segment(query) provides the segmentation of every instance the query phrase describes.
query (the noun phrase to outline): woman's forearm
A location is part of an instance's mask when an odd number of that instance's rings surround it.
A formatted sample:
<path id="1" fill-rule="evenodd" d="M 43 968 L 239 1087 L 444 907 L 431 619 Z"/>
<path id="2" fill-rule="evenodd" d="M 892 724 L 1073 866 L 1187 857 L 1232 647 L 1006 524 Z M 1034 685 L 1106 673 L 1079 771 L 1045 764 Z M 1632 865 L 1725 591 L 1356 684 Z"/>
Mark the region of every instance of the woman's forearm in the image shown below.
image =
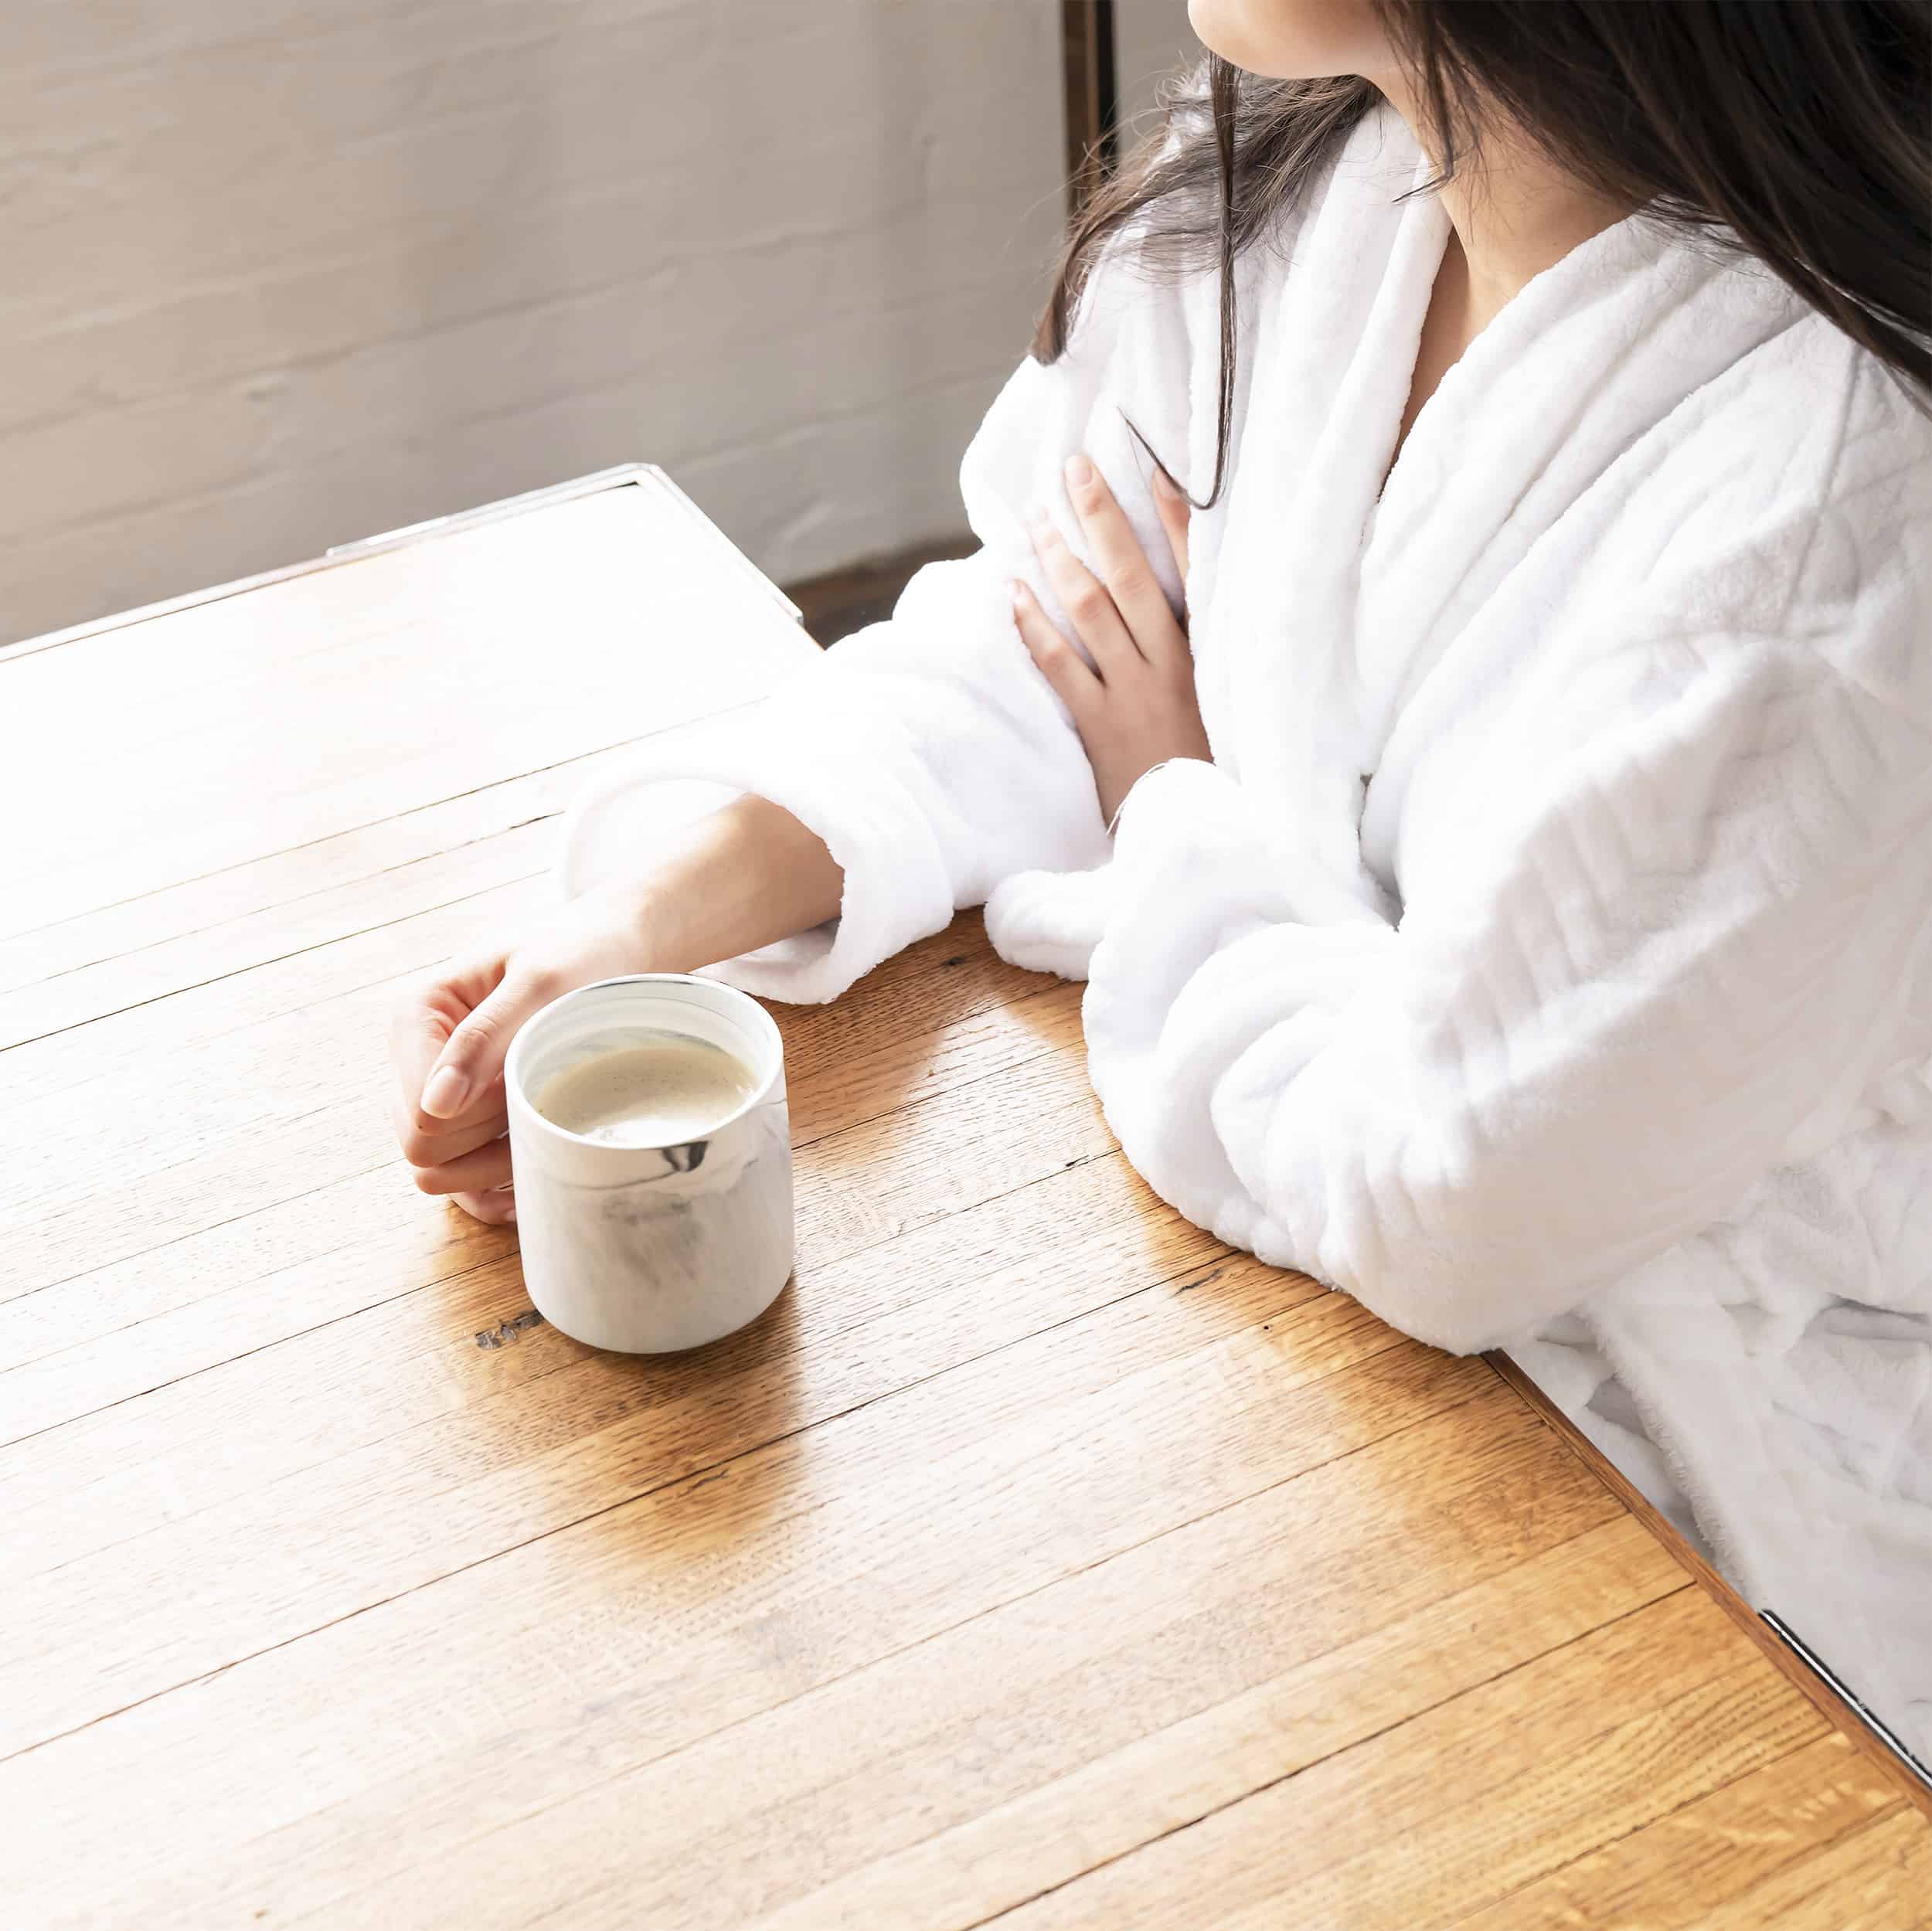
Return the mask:
<path id="1" fill-rule="evenodd" d="M 838 916 L 844 874 L 821 839 L 786 809 L 755 794 L 747 794 L 674 833 L 653 858 L 641 883 L 638 907 L 650 954 L 661 970 L 689 971 L 791 937 Z"/>

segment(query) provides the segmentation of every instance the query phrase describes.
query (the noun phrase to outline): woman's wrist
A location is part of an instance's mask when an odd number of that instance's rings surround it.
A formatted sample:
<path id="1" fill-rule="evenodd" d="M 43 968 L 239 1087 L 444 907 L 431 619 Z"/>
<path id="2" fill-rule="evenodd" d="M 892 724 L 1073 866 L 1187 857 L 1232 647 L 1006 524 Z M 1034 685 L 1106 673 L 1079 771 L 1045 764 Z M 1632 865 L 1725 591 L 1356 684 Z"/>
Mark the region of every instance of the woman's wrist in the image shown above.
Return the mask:
<path id="1" fill-rule="evenodd" d="M 689 971 L 713 961 L 698 957 L 697 934 L 692 930 L 693 904 L 702 892 L 702 882 L 685 867 L 672 867 L 660 862 L 639 877 L 627 880 L 617 909 L 628 935 L 627 948 L 638 961 L 635 969 L 641 971 Z"/>
<path id="2" fill-rule="evenodd" d="M 823 843 L 788 812 L 763 797 L 748 794 L 680 830 L 645 873 L 628 878 L 616 889 L 614 916 L 622 920 L 637 956 L 647 961 L 639 970 L 690 971 L 792 936 L 838 915 L 844 876 Z"/>

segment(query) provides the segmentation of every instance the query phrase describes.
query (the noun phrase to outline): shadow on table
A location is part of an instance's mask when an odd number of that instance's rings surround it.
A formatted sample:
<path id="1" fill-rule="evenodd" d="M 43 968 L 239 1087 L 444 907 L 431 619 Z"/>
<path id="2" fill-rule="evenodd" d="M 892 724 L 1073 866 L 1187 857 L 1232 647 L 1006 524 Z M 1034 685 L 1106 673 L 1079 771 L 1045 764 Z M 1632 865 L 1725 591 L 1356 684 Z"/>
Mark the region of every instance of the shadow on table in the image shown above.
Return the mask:
<path id="1" fill-rule="evenodd" d="M 638 1518 L 645 1549 L 661 1540 L 682 1560 L 710 1544 L 747 1535 L 787 1501 L 791 1483 L 771 1464 L 784 1461 L 781 1442 L 807 1423 L 796 1275 L 766 1311 L 745 1328 L 700 1348 L 667 1355 L 630 1355 L 591 1348 L 545 1325 L 532 1309 L 505 1326 L 529 1325 L 518 1342 L 550 1358 L 529 1389 L 532 1402 L 478 1420 L 478 1448 L 494 1424 L 518 1440 L 500 1443 L 509 1460 L 541 1484 L 599 1498 L 596 1514 L 648 1502 Z"/>

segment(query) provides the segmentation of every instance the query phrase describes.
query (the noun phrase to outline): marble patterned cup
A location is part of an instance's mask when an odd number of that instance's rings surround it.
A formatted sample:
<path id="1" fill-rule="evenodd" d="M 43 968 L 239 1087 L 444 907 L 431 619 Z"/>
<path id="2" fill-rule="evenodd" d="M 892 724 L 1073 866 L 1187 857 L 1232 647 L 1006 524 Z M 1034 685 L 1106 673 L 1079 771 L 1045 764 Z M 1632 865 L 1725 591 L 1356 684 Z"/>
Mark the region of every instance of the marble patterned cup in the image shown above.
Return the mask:
<path id="1" fill-rule="evenodd" d="M 790 1278 L 794 1260 L 792 1166 L 781 1039 L 771 1016 L 751 997 L 713 980 L 683 974 L 651 974 L 602 981 L 564 994 L 533 1015 L 513 1039 L 505 1066 L 505 1086 L 522 1270 L 533 1305 L 556 1328 L 589 1345 L 627 1352 L 655 1353 L 694 1348 L 732 1332 L 764 1311 Z M 532 1100 L 556 1075 L 590 1056 L 639 1044 L 666 1029 L 724 1048 L 751 1072 L 753 1096 L 702 1138 L 662 1147 L 610 1146 L 561 1128 L 537 1111 Z"/>

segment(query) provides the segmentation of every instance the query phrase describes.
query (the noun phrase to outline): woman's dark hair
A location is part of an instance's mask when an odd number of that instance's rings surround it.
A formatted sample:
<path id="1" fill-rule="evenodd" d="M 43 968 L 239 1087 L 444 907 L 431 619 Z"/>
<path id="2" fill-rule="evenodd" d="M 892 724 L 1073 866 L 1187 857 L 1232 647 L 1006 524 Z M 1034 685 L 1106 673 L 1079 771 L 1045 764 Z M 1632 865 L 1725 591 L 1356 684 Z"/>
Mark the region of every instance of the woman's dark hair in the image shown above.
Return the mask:
<path id="1" fill-rule="evenodd" d="M 1932 0 L 1372 0 L 1396 56 L 1416 82 L 1440 185 L 1498 113 L 1581 182 L 1617 203 L 1735 242 L 1922 393 L 1932 385 Z M 1288 81 L 1256 76 L 1213 55 L 1164 86 L 1158 104 L 1163 130 L 1090 198 L 1070 229 L 1032 347 L 1043 362 L 1064 352 L 1087 274 L 1110 236 L 1143 215 L 1141 264 L 1157 275 L 1218 267 L 1220 300 L 1220 376 L 1216 472 L 1203 508 L 1219 497 L 1228 451 L 1236 334 L 1234 258 L 1261 238 L 1382 95 L 1358 76 Z"/>

